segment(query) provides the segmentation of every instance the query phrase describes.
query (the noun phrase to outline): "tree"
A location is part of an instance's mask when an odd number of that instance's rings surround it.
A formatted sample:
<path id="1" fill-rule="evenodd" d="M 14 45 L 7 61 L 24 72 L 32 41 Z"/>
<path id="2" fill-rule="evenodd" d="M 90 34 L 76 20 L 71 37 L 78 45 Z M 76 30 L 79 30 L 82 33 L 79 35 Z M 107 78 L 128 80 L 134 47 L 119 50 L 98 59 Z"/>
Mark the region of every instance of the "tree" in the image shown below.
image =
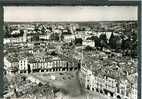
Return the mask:
<path id="1" fill-rule="evenodd" d="M 60 36 L 62 42 L 64 39 L 64 37 L 63 32 Z"/>
<path id="2" fill-rule="evenodd" d="M 77 28 L 76 31 L 81 31 L 81 29 L 79 28 Z"/>
<path id="3" fill-rule="evenodd" d="M 12 70 L 10 71 L 14 73 L 18 72 L 18 67 L 15 66 L 10 68 Z"/>
<path id="4" fill-rule="evenodd" d="M 38 32 L 39 30 L 39 25 L 35 25 L 35 27 L 34 31 Z"/>
<path id="5" fill-rule="evenodd" d="M 22 36 L 24 34 L 24 30 L 20 30 L 20 35 Z"/>
<path id="6" fill-rule="evenodd" d="M 107 42 L 107 38 L 106 34 L 101 34 L 100 36 L 100 40 L 103 40 L 106 44 Z"/>
<path id="7" fill-rule="evenodd" d="M 50 35 L 50 39 L 55 41 L 59 41 L 59 34 L 58 33 L 54 33 Z"/>
<path id="8" fill-rule="evenodd" d="M 53 52 L 52 51 L 50 55 L 55 56 L 58 54 L 54 51 Z"/>
<path id="9" fill-rule="evenodd" d="M 137 33 L 138 35 L 137 31 L 133 31 L 135 32 L 132 32 L 132 50 L 131 48 L 132 52 L 132 56 L 134 57 L 137 56 L 137 43 L 138 45 L 137 38 Z"/>
<path id="10" fill-rule="evenodd" d="M 122 41 L 121 37 L 120 36 L 116 36 L 115 39 L 116 50 L 121 49 Z"/>
<path id="11" fill-rule="evenodd" d="M 75 44 L 76 45 L 82 45 L 82 40 L 83 42 L 82 38 L 75 38 L 75 42 L 74 40 Z"/>
<path id="12" fill-rule="evenodd" d="M 28 65 L 28 73 L 32 73 L 30 72 L 32 71 L 30 65 Z"/>
<path id="13" fill-rule="evenodd" d="M 47 30 L 48 28 L 51 32 L 52 31 L 52 27 L 48 27 Z"/>
<path id="14" fill-rule="evenodd" d="M 107 37 L 106 34 L 101 34 L 99 38 L 101 50 L 104 48 L 102 47 L 109 48 L 107 41 Z"/>
<path id="15" fill-rule="evenodd" d="M 92 47 L 88 46 L 87 47 L 86 45 L 85 50 L 88 51 L 94 50 Z"/>
<path id="16" fill-rule="evenodd" d="M 109 40 L 109 44 L 110 48 L 115 49 L 120 49 L 122 44 L 122 40 L 120 36 L 116 35 L 118 36 L 114 36 L 113 32 Z"/>
<path id="17" fill-rule="evenodd" d="M 39 41 L 39 35 L 35 34 L 37 35 L 35 35 L 31 38 L 33 42 L 34 41 Z"/>
<path id="18" fill-rule="evenodd" d="M 95 42 L 95 44 L 96 48 L 100 47 L 100 41 L 99 37 L 95 36 L 91 36 L 91 37 L 86 39 L 91 40 Z"/>
<path id="19" fill-rule="evenodd" d="M 5 29 L 5 37 L 9 37 L 10 35 L 10 30 L 8 26 L 6 24 Z"/>
<path id="20" fill-rule="evenodd" d="M 42 26 L 41 32 L 44 34 L 45 32 L 45 28 Z"/>
<path id="21" fill-rule="evenodd" d="M 123 42 L 124 46 L 123 44 L 124 49 L 130 49 L 131 47 L 131 40 L 129 38 L 125 40 L 123 40 Z"/>
<path id="22" fill-rule="evenodd" d="M 38 85 L 40 87 L 44 85 L 40 82 Z"/>
<path id="23" fill-rule="evenodd" d="M 26 76 L 23 76 L 21 77 L 22 81 L 26 81 Z"/>
<path id="24" fill-rule="evenodd" d="M 109 41 L 109 45 L 113 50 L 115 47 L 115 45 L 114 40 L 115 42 L 114 38 L 115 38 L 113 33 L 112 33 L 110 38 Z"/>
<path id="25" fill-rule="evenodd" d="M 91 40 L 96 41 L 94 40 L 98 37 L 96 36 L 92 36 L 88 38 L 87 39 L 87 40 Z"/>

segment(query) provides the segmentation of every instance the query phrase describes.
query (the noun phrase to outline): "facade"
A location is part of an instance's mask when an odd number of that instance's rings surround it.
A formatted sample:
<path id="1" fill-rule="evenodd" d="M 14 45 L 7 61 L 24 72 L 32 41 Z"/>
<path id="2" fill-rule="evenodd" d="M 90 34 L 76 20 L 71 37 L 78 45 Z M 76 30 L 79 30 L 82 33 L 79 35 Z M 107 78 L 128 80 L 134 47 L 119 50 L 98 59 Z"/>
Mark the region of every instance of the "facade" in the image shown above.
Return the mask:
<path id="1" fill-rule="evenodd" d="M 114 93 L 116 92 L 116 86 L 117 82 L 115 81 L 116 80 L 109 77 L 105 77 L 103 78 L 95 76 L 92 74 L 86 76 L 86 80 L 85 83 L 86 81 L 85 87 L 91 91 L 94 91 L 104 94 L 114 97 Z"/>
<path id="2" fill-rule="evenodd" d="M 27 80 L 29 80 L 34 83 L 38 84 L 42 82 L 43 83 L 42 81 L 31 75 L 27 77 Z"/>
<path id="3" fill-rule="evenodd" d="M 80 79 L 81 85 L 87 89 L 88 90 L 94 92 L 98 92 L 102 94 L 104 94 L 111 97 L 118 99 L 135 99 L 137 98 L 133 98 L 137 96 L 137 89 L 135 85 L 131 86 L 133 87 L 131 93 L 128 93 L 128 83 L 127 81 L 123 81 L 119 82 L 116 80 L 110 77 L 106 76 L 103 77 L 95 76 L 91 70 L 87 69 L 86 68 L 82 66 L 81 68 L 80 75 Z"/>
<path id="4" fill-rule="evenodd" d="M 24 32 L 23 37 L 23 42 L 27 42 L 27 34 L 28 33 Z"/>
<path id="5" fill-rule="evenodd" d="M 137 99 L 138 90 L 137 85 L 138 84 L 134 84 L 132 87 L 131 96 L 130 94 L 130 99 Z"/>
<path id="6" fill-rule="evenodd" d="M 4 63 L 6 68 L 7 68 L 12 66 L 12 62 L 9 61 L 7 57 L 4 57 Z"/>
<path id="7" fill-rule="evenodd" d="M 85 46 L 95 47 L 95 42 L 91 40 L 86 40 L 82 42 L 82 45 Z"/>
<path id="8" fill-rule="evenodd" d="M 5 73 L 11 74 L 15 72 L 18 67 L 18 60 L 16 58 L 10 57 L 4 57 L 4 68 L 7 72 Z"/>
<path id="9" fill-rule="evenodd" d="M 39 62 L 33 63 L 29 63 L 30 69 L 31 67 L 31 72 L 36 72 L 37 71 L 41 72 L 54 71 L 61 71 L 62 69 L 63 68 L 67 66 L 68 62 L 67 61 L 55 60 L 53 61 Z"/>
<path id="10" fill-rule="evenodd" d="M 12 36 L 14 34 L 20 34 L 20 30 L 15 30 L 11 32 Z"/>
<path id="11" fill-rule="evenodd" d="M 23 42 L 23 37 L 13 37 L 15 38 L 12 37 L 10 38 L 4 38 L 3 44 L 4 42 L 4 44 L 11 43 L 19 43 Z"/>
<path id="12" fill-rule="evenodd" d="M 28 59 L 27 58 L 23 58 L 19 60 L 19 72 L 24 71 L 22 72 L 26 73 L 28 69 Z"/>
<path id="13" fill-rule="evenodd" d="M 67 34 L 69 35 L 64 35 L 64 40 L 65 42 L 69 42 L 75 40 L 75 36 L 73 35 L 71 35 Z"/>
<path id="14" fill-rule="evenodd" d="M 41 57 L 34 58 L 33 56 L 29 57 L 30 58 L 24 57 L 18 58 L 18 56 L 14 58 L 14 55 L 12 58 L 12 56 L 10 57 L 4 57 L 4 59 L 5 67 L 6 71 L 12 71 L 10 70 L 16 67 L 18 72 L 21 73 L 27 73 L 42 72 L 48 72 L 63 71 L 70 71 L 78 69 L 78 64 L 71 61 L 65 60 L 67 59 L 63 59 L 57 58 L 55 57 L 49 60 L 50 59 L 44 58 L 39 58 Z"/>
<path id="15" fill-rule="evenodd" d="M 39 35 L 39 39 L 49 40 L 50 38 L 50 34 L 46 35 L 48 34 L 44 35 Z"/>
<path id="16" fill-rule="evenodd" d="M 4 44 L 15 43 L 19 43 L 28 42 L 26 41 L 32 37 L 27 37 L 27 34 L 25 32 L 24 35 L 20 37 L 16 37 L 6 38 L 5 37 L 3 42 Z"/>
<path id="17" fill-rule="evenodd" d="M 126 99 L 130 99 L 128 98 L 127 87 L 128 84 L 126 80 L 123 80 L 119 82 L 118 85 L 117 90 L 117 94 L 116 92 L 117 97 L 121 97 Z"/>
<path id="18" fill-rule="evenodd" d="M 130 78 L 132 83 L 131 88 L 131 90 L 129 95 L 130 99 L 137 99 L 138 97 L 137 98 L 138 92 L 138 88 L 137 84 L 138 74 L 136 73 L 129 75 L 129 80 Z M 133 78 L 135 77 L 135 79 L 131 79 Z"/>

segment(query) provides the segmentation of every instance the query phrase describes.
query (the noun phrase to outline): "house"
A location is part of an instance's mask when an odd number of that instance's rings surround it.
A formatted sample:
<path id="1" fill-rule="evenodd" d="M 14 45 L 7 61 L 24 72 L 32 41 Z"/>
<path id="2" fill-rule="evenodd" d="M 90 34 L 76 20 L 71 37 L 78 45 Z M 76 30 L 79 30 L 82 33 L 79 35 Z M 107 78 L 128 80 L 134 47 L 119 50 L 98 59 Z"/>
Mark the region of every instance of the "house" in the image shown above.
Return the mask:
<path id="1" fill-rule="evenodd" d="M 95 42 L 91 40 L 86 40 L 82 42 L 82 45 L 85 46 L 95 47 Z"/>
<path id="2" fill-rule="evenodd" d="M 4 44 L 11 43 L 18 43 L 27 42 L 27 40 L 31 38 L 29 37 L 30 38 L 27 37 L 27 33 L 24 33 L 23 36 L 19 37 L 16 37 L 4 38 L 3 42 Z"/>
<path id="3" fill-rule="evenodd" d="M 123 99 L 124 98 L 125 99 L 129 99 L 127 92 L 127 88 L 128 84 L 127 80 L 121 79 L 123 80 L 119 80 L 121 81 L 118 83 L 116 94 L 116 97 L 119 97 Z"/>
<path id="4" fill-rule="evenodd" d="M 23 37 L 14 37 L 16 38 L 12 37 L 10 38 L 4 38 L 3 44 L 4 42 L 4 44 L 11 43 L 18 43 L 23 42 Z"/>
<path id="5" fill-rule="evenodd" d="M 47 34 L 43 35 L 39 35 L 39 39 L 49 40 L 50 38 L 50 34 Z"/>
<path id="6" fill-rule="evenodd" d="M 4 59 L 4 69 L 8 72 L 6 73 L 11 74 L 15 72 L 16 68 L 18 68 L 18 58 L 16 57 L 9 56 L 5 56 Z"/>
<path id="7" fill-rule="evenodd" d="M 69 42 L 75 40 L 75 36 L 71 34 L 66 34 L 68 35 L 62 35 L 64 36 L 64 40 L 65 42 Z"/>
<path id="8" fill-rule="evenodd" d="M 136 73 L 129 75 L 128 78 L 131 83 L 132 83 L 131 88 L 131 90 L 129 94 L 130 99 L 137 99 L 138 91 L 138 83 L 137 85 L 138 81 L 137 83 L 138 79 L 138 74 Z"/>
<path id="9" fill-rule="evenodd" d="M 20 34 L 20 30 L 13 30 L 11 33 L 11 35 L 16 34 Z"/>
<path id="10" fill-rule="evenodd" d="M 110 77 L 106 76 L 102 77 L 98 76 L 95 76 L 91 70 L 86 68 L 87 67 L 82 66 L 81 69 L 80 76 L 79 74 L 80 78 L 80 81 L 82 86 L 86 88 L 86 89 L 91 91 L 94 92 L 92 91 L 98 92 L 102 94 L 104 94 L 108 95 L 112 97 L 115 97 L 116 88 L 117 82 L 116 80 Z"/>
<path id="11" fill-rule="evenodd" d="M 27 77 L 27 80 L 31 80 L 29 81 L 33 82 L 37 84 L 42 83 L 45 83 L 43 82 L 39 79 L 34 76 L 30 75 Z"/>
<path id="12" fill-rule="evenodd" d="M 21 73 L 22 72 L 26 73 L 28 69 L 28 59 L 23 57 L 23 59 L 22 57 L 19 61 L 19 72 Z"/>
<path id="13" fill-rule="evenodd" d="M 53 33 L 56 33 L 61 34 L 63 32 L 59 29 L 55 29 L 54 28 Z"/>
<path id="14" fill-rule="evenodd" d="M 33 62 L 29 62 L 29 65 L 31 69 L 31 72 L 38 72 L 36 71 L 40 72 L 42 72 L 53 71 L 51 72 L 58 71 L 62 71 L 63 69 L 64 68 L 68 65 L 66 64 L 70 64 L 66 61 L 60 60 L 46 60 L 46 59 L 42 61 L 37 62 L 39 61 L 35 62 L 37 61 Z"/>
<path id="15" fill-rule="evenodd" d="M 110 77 L 105 76 L 104 78 L 105 82 L 105 88 L 103 88 L 111 92 L 115 93 L 116 91 L 116 84 L 117 84 L 116 80 Z"/>

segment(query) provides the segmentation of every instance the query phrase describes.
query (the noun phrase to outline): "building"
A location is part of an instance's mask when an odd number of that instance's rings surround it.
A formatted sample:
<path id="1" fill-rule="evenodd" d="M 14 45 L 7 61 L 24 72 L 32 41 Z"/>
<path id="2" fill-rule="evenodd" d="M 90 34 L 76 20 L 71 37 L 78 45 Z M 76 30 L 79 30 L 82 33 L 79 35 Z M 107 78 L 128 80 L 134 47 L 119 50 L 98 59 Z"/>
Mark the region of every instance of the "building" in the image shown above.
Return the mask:
<path id="1" fill-rule="evenodd" d="M 24 32 L 23 37 L 23 42 L 27 42 L 27 34 L 28 33 Z"/>
<path id="2" fill-rule="evenodd" d="M 116 88 L 117 82 L 116 80 L 110 77 L 106 76 L 104 78 L 105 83 L 104 88 L 104 92 L 105 90 L 114 94 L 116 92 Z M 103 83 L 103 82 L 102 81 L 102 83 Z"/>
<path id="3" fill-rule="evenodd" d="M 132 84 L 132 90 L 130 96 L 129 94 L 130 99 L 137 99 L 138 95 L 137 97 L 138 93 L 137 83 L 136 82 L 133 86 Z"/>
<path id="4" fill-rule="evenodd" d="M 13 30 L 11 33 L 11 35 L 18 34 L 20 34 L 20 30 Z"/>
<path id="5" fill-rule="evenodd" d="M 45 83 L 43 82 L 39 79 L 34 76 L 30 75 L 27 77 L 27 80 L 29 80 L 34 83 L 38 84 L 41 83 Z"/>
<path id="6" fill-rule="evenodd" d="M 64 71 L 68 71 L 77 70 L 78 68 L 78 64 L 74 62 L 71 60 L 70 60 L 63 58 L 63 56 L 60 57 L 58 56 L 42 57 L 38 57 L 36 56 L 34 57 L 33 56 L 26 58 L 27 57 L 23 58 L 20 58 L 18 62 L 19 73 L 27 73 L 42 72 L 49 72 Z"/>
<path id="7" fill-rule="evenodd" d="M 127 92 L 127 82 L 123 81 L 122 82 L 118 84 L 118 81 L 117 80 L 112 78 L 113 77 L 105 76 L 95 76 L 91 70 L 86 68 L 87 67 L 82 66 L 81 69 L 79 77 L 80 75 L 80 81 L 82 86 L 86 88 L 88 90 L 94 92 L 94 91 L 99 93 L 105 95 L 115 98 L 122 99 L 129 99 Z M 136 94 L 136 89 L 135 92 Z"/>
<path id="8" fill-rule="evenodd" d="M 63 32 L 59 29 L 55 29 L 54 28 L 53 33 L 56 33 L 61 34 Z"/>
<path id="9" fill-rule="evenodd" d="M 29 62 L 30 69 L 31 67 L 31 72 L 45 72 L 52 71 L 50 72 L 58 71 L 62 71 L 64 67 L 65 68 L 67 65 L 67 61 L 55 60 L 53 61 L 40 62 L 30 63 Z"/>
<path id="10" fill-rule="evenodd" d="M 50 39 L 50 34 L 45 34 L 47 35 L 39 35 L 39 39 L 48 40 Z"/>
<path id="11" fill-rule="evenodd" d="M 75 40 L 75 36 L 71 34 L 65 34 L 67 35 L 62 35 L 64 36 L 64 40 L 65 42 L 69 42 Z"/>
<path id="12" fill-rule="evenodd" d="M 3 44 L 4 42 L 4 44 L 11 43 L 19 43 L 23 42 L 23 37 L 12 37 L 10 38 L 4 38 Z"/>
<path id="13" fill-rule="evenodd" d="M 82 45 L 85 46 L 95 47 L 95 42 L 91 40 L 86 40 L 82 42 Z"/>
<path id="14" fill-rule="evenodd" d="M 128 84 L 127 80 L 121 80 L 118 84 L 116 96 L 121 98 L 128 99 L 127 88 Z"/>
<path id="15" fill-rule="evenodd" d="M 15 43 L 20 43 L 27 42 L 27 40 L 31 39 L 30 35 L 29 37 L 27 37 L 27 33 L 24 33 L 23 36 L 17 37 L 4 38 L 3 42 L 4 44 Z"/>
<path id="16" fill-rule="evenodd" d="M 5 56 L 4 59 L 4 68 L 6 71 L 6 73 L 11 74 L 15 72 L 15 71 L 19 71 L 17 70 L 18 66 L 18 58 L 7 56 Z"/>
<path id="17" fill-rule="evenodd" d="M 28 58 L 21 58 L 19 61 L 19 72 L 21 73 L 22 72 L 26 73 L 28 69 Z"/>
<path id="18" fill-rule="evenodd" d="M 117 84 L 116 80 L 109 77 L 104 76 L 106 77 L 101 77 L 95 76 L 92 74 L 86 76 L 86 82 L 85 80 L 86 84 L 85 85 L 87 86 L 85 86 L 88 90 L 92 91 L 99 92 L 99 93 L 107 95 L 113 97 L 115 96 L 116 88 L 116 84 Z"/>
<path id="19" fill-rule="evenodd" d="M 138 87 L 137 85 L 138 81 L 137 83 L 138 79 L 138 74 L 136 73 L 129 75 L 128 78 L 131 83 L 131 90 L 129 94 L 130 99 L 137 99 L 138 91 Z"/>

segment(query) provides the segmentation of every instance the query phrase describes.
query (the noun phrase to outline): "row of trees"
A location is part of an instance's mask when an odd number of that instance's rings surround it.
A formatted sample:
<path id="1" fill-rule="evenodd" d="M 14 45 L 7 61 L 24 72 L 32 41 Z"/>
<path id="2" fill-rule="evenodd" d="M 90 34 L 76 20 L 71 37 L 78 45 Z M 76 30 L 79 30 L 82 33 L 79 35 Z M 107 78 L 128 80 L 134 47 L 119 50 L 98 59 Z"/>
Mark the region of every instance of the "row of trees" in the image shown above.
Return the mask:
<path id="1" fill-rule="evenodd" d="M 4 31 L 5 29 L 4 33 L 4 37 L 16 37 L 23 36 L 24 32 L 25 31 L 21 29 L 20 31 L 19 29 L 19 33 L 15 34 L 12 35 L 11 32 L 17 29 L 11 27 L 5 26 L 5 27 Z"/>
<path id="2" fill-rule="evenodd" d="M 104 48 L 110 49 L 111 50 L 112 49 L 116 51 L 117 52 L 122 52 L 126 55 L 129 55 L 133 57 L 137 56 L 137 33 L 133 32 L 133 33 L 130 34 L 132 35 L 119 34 L 121 35 L 114 35 L 114 34 L 113 32 L 110 38 L 111 39 L 107 39 L 107 38 L 106 34 L 101 34 L 100 37 L 96 36 L 93 36 L 89 38 L 86 39 L 91 40 L 95 42 L 96 49 L 102 50 Z M 60 38 L 59 34 L 55 33 L 53 33 L 52 35 L 51 33 L 50 39 L 52 40 L 59 41 L 60 39 Z M 78 46 L 82 45 L 82 40 L 83 42 L 82 38 L 75 38 L 75 40 L 71 43 L 73 43 Z M 62 37 L 61 37 L 62 39 L 64 38 Z"/>
<path id="3" fill-rule="evenodd" d="M 125 55 L 129 55 L 133 57 L 137 56 L 137 33 L 132 33 L 132 35 L 128 36 L 127 36 L 123 34 L 119 35 L 114 35 L 113 32 L 109 40 L 107 39 L 106 34 L 103 34 L 99 36 L 101 37 L 93 36 L 91 38 L 87 38 L 94 41 L 95 43 L 96 48 L 102 50 L 104 48 L 110 49 L 114 49 L 116 52 L 120 52 L 122 51 Z"/>

